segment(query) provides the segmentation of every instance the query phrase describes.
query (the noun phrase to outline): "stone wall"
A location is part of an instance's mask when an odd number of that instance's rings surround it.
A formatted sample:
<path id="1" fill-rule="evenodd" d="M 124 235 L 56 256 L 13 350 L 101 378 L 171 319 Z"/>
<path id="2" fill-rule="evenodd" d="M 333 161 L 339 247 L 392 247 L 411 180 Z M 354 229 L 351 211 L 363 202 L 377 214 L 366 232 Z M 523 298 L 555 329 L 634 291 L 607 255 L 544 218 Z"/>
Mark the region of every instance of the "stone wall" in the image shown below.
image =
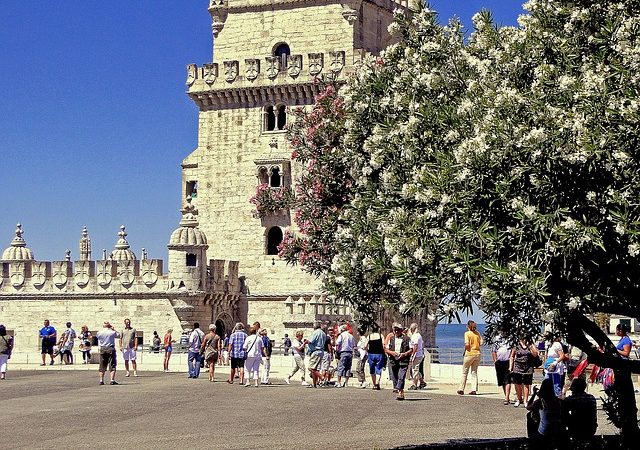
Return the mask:
<path id="1" fill-rule="evenodd" d="M 353 50 L 353 27 L 342 15 L 343 9 L 340 4 L 321 1 L 300 2 L 288 5 L 275 1 L 259 6 L 260 2 L 243 2 L 254 3 L 255 7 L 243 7 L 242 2 L 231 1 L 228 16 L 218 37 L 214 39 L 214 61 L 235 60 L 243 61 L 256 55 L 270 56 L 275 46 L 283 42 L 288 44 L 292 54 L 305 53 L 311 51 L 322 52 L 336 50 L 348 50 L 347 58 L 352 58 Z"/>
<path id="2" fill-rule="evenodd" d="M 60 334 L 65 328 L 66 322 L 70 321 L 77 333 L 83 325 L 87 325 L 91 331 L 100 330 L 104 321 L 110 321 L 118 331 L 123 328 L 124 318 L 131 318 L 133 327 L 144 332 L 144 345 L 150 344 L 155 329 L 161 335 L 171 327 L 178 338 L 182 329 L 181 319 L 176 312 L 172 303 L 168 298 L 125 299 L 115 296 L 109 299 L 84 299 L 80 298 L 66 299 L 62 297 L 50 300 L 38 298 L 19 300 L 0 300 L 0 322 L 15 333 L 16 347 L 22 349 L 38 350 L 38 332 L 47 318 Z M 198 315 L 198 311 L 193 310 L 192 318 Z"/>

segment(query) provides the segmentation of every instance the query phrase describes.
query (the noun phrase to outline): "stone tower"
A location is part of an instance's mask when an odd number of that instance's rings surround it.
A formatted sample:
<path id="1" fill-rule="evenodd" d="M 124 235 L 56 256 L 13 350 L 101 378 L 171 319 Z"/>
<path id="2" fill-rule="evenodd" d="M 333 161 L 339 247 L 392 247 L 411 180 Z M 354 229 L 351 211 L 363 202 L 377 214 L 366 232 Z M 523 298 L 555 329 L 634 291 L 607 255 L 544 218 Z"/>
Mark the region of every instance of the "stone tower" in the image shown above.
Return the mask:
<path id="1" fill-rule="evenodd" d="M 293 227 L 292 212 L 288 210 L 275 211 L 263 218 L 255 218 L 249 198 L 254 195 L 259 184 L 264 183 L 274 190 L 290 188 L 297 175 L 297 166 L 291 162 L 285 136 L 289 108 L 311 105 L 319 88 L 316 78 L 328 76 L 343 80 L 366 53 L 377 53 L 390 43 L 387 26 L 391 23 L 394 9 L 407 7 L 406 1 L 378 0 L 211 0 L 209 4 L 213 35 L 213 62 L 199 67 L 191 63 L 187 68 L 188 94 L 199 109 L 198 147 L 182 162 L 182 199 L 191 196 L 199 211 L 200 228 L 208 235 L 217 237 L 210 245 L 211 253 L 219 258 L 239 260 L 248 299 L 282 300 L 291 295 L 318 293 L 319 282 L 296 267 L 289 267 L 277 257 L 277 246 L 282 240 L 285 231 Z"/>
<path id="2" fill-rule="evenodd" d="M 89 236 L 88 231 L 86 226 L 84 226 L 82 232 L 82 236 L 79 242 L 80 258 L 81 261 L 91 261 L 91 240 Z"/>

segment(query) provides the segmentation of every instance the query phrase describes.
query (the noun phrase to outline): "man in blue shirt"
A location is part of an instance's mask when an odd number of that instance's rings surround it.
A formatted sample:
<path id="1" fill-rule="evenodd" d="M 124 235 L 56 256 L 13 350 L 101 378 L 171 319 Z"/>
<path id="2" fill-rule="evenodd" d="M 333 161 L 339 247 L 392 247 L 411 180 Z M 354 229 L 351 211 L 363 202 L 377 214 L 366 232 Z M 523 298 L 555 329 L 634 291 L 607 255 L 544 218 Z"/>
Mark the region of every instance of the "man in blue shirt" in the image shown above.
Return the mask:
<path id="1" fill-rule="evenodd" d="M 307 345 L 309 357 L 308 367 L 312 378 L 312 384 L 307 387 L 316 387 L 320 376 L 319 370 L 321 365 L 324 354 L 324 348 L 327 337 L 321 327 L 322 323 L 319 321 L 314 322 L 314 330 L 309 339 L 305 339 L 304 343 Z"/>
<path id="2" fill-rule="evenodd" d="M 49 354 L 51 360 L 50 365 L 54 365 L 53 348 L 56 343 L 56 336 L 57 336 L 55 328 L 51 326 L 49 320 L 44 320 L 44 327 L 40 329 L 40 336 L 42 340 L 41 347 L 41 353 L 42 361 L 41 366 L 46 366 L 46 355 Z"/>

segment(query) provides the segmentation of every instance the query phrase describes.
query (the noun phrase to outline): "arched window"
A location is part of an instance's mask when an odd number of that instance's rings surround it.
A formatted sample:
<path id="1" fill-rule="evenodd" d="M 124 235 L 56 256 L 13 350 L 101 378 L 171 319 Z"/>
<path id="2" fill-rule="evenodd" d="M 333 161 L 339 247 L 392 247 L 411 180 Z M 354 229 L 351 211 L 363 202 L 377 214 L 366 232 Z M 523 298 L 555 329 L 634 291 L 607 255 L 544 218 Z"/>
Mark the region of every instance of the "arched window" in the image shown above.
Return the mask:
<path id="1" fill-rule="evenodd" d="M 265 130 L 268 131 L 274 131 L 276 127 L 276 117 L 274 107 L 270 105 L 268 105 L 265 109 L 264 113 L 265 117 Z"/>
<path id="2" fill-rule="evenodd" d="M 272 169 L 270 180 L 270 187 L 276 188 L 277 187 L 281 187 L 282 183 L 282 181 L 279 168 L 276 167 Z"/>
<path id="3" fill-rule="evenodd" d="M 276 45 L 273 51 L 273 56 L 279 57 L 280 61 L 280 71 L 285 71 L 287 68 L 287 57 L 291 54 L 289 45 L 285 43 L 281 43 Z"/>
<path id="4" fill-rule="evenodd" d="M 287 118 L 286 115 L 286 106 L 281 104 L 281 105 L 277 106 L 277 126 L 278 130 L 284 130 L 286 123 Z"/>
<path id="5" fill-rule="evenodd" d="M 278 246 L 283 240 L 283 232 L 279 227 L 275 226 L 270 228 L 267 234 L 267 255 L 278 255 Z"/>
<path id="6" fill-rule="evenodd" d="M 259 171 L 259 175 L 258 176 L 260 184 L 269 184 L 270 180 L 270 178 L 266 167 L 261 167 Z"/>

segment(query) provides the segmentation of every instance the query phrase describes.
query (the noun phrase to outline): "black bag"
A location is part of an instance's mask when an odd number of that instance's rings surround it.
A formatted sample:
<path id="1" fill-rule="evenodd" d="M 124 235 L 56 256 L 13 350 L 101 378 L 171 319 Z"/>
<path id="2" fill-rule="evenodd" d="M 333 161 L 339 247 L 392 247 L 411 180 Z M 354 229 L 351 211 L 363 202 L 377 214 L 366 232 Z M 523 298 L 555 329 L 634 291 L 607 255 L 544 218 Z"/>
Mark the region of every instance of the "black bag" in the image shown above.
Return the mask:
<path id="1" fill-rule="evenodd" d="M 530 356 L 530 363 L 531 367 L 536 368 L 540 367 L 542 364 L 543 363 L 542 360 L 539 355 L 533 356 L 531 353 Z"/>

